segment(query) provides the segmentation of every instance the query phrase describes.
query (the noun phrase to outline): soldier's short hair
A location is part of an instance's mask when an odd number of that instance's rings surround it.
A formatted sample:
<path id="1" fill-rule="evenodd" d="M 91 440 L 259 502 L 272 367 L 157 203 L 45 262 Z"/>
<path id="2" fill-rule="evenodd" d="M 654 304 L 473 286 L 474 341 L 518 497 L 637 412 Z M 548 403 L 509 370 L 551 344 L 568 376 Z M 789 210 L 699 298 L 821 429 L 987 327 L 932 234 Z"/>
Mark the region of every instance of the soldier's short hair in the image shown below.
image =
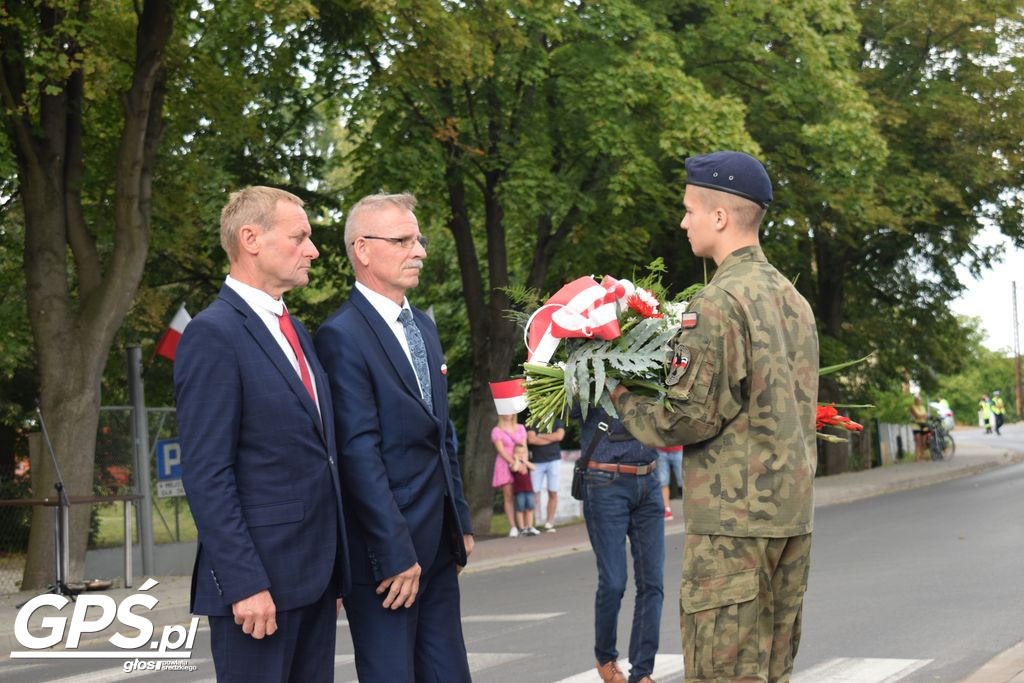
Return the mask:
<path id="1" fill-rule="evenodd" d="M 302 199 L 287 191 L 267 186 L 250 186 L 230 194 L 228 202 L 221 211 L 220 222 L 220 236 L 221 244 L 232 263 L 237 260 L 239 253 L 238 236 L 241 228 L 246 225 L 258 226 L 265 231 L 271 228 L 278 202 L 289 202 L 301 207 L 305 204 Z"/>
<path id="2" fill-rule="evenodd" d="M 767 210 L 754 202 L 734 194 L 699 186 L 694 186 L 704 208 L 709 209 L 720 207 L 726 209 L 732 219 L 742 228 L 756 230 L 766 214 Z"/>

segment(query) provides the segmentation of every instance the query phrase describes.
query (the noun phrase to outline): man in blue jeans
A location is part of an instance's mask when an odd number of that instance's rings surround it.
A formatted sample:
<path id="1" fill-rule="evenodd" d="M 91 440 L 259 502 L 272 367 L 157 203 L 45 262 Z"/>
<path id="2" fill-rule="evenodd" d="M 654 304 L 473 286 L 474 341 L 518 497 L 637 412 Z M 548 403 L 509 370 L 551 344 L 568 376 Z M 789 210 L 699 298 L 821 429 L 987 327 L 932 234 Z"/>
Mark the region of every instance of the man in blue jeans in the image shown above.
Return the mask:
<path id="1" fill-rule="evenodd" d="M 634 562 L 636 594 L 628 654 L 630 665 L 629 683 L 653 683 L 651 676 L 659 643 L 660 619 L 663 601 L 664 517 L 659 482 L 656 475 L 657 453 L 634 439 L 618 421 L 611 418 L 601 409 L 591 408 L 581 424 L 581 453 L 586 454 L 595 440 L 585 477 L 584 515 L 589 538 L 595 554 L 598 572 L 598 585 L 595 598 L 595 653 L 598 673 L 603 681 L 610 683 L 627 683 L 617 664 L 616 634 L 620 603 L 626 587 L 627 569 L 625 543 L 628 536 Z M 579 419 L 581 414 L 577 406 L 572 416 Z"/>

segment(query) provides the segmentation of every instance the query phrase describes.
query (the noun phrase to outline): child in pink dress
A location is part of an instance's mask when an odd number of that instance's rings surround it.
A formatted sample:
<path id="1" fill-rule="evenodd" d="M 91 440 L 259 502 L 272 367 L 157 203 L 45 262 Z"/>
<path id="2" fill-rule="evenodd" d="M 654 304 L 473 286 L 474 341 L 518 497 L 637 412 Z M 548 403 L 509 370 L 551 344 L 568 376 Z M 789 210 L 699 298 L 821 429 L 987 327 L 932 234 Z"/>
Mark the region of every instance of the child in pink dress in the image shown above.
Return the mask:
<path id="1" fill-rule="evenodd" d="M 501 489 L 503 497 L 503 507 L 509 523 L 509 537 L 515 537 L 519 535 L 519 530 L 515 519 L 513 497 L 513 481 L 512 468 L 519 469 L 520 458 L 516 452 L 516 446 L 526 446 L 526 430 L 524 426 L 518 423 L 515 414 L 498 416 L 498 425 L 493 428 L 491 434 L 491 439 L 496 449 L 496 455 L 491 487 Z"/>

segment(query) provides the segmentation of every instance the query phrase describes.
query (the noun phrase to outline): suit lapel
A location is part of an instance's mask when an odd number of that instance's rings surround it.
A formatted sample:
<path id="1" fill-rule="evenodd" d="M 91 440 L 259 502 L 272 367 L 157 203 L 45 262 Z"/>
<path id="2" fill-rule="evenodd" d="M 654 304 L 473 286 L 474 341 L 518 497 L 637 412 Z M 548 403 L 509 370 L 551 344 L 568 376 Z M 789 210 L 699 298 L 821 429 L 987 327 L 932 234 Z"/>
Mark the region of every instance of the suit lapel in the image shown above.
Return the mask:
<path id="1" fill-rule="evenodd" d="M 417 380 L 413 368 L 390 326 L 384 320 L 380 314 L 357 288 L 353 287 L 350 296 L 350 300 L 360 312 L 377 338 L 387 359 L 394 368 L 408 391 L 417 399 L 426 411 L 430 412 L 422 398 Z"/>
<path id="2" fill-rule="evenodd" d="M 233 306 L 245 316 L 244 326 L 257 344 L 280 373 L 285 382 L 296 395 L 316 426 L 321 437 L 326 442 L 321 415 L 293 366 L 267 328 L 265 324 L 247 303 L 233 290 L 226 285 L 221 288 L 220 297 Z M 302 333 L 298 335 L 306 358 L 311 359 L 311 346 L 307 341 L 308 334 L 302 328 Z M 330 389 L 318 375 L 317 380 L 317 388 L 320 394 Z"/>

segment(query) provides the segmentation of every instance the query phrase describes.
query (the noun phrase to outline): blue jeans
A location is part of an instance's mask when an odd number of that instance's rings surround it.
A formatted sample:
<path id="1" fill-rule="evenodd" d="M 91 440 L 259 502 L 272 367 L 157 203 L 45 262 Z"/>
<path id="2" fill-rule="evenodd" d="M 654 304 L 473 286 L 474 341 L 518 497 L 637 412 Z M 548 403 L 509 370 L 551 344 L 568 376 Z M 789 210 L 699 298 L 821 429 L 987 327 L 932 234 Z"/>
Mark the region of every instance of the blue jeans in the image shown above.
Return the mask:
<path id="1" fill-rule="evenodd" d="M 675 475 L 675 479 L 678 486 L 682 487 L 682 465 L 683 451 L 677 451 L 667 452 L 658 450 L 658 463 L 657 470 L 659 482 L 662 487 L 666 487 L 670 485 L 670 469 Z"/>
<path id="2" fill-rule="evenodd" d="M 633 560 L 636 595 L 629 646 L 630 682 L 636 681 L 652 673 L 659 643 L 660 621 L 663 597 L 664 536 L 664 513 L 658 479 L 652 474 L 641 476 L 613 473 L 590 469 L 585 476 L 584 514 L 589 538 L 595 554 L 598 572 L 598 585 L 595 598 L 595 656 L 599 664 L 618 659 L 616 636 L 619 609 L 626 585 L 627 574 L 625 542 L 628 535 Z"/>

